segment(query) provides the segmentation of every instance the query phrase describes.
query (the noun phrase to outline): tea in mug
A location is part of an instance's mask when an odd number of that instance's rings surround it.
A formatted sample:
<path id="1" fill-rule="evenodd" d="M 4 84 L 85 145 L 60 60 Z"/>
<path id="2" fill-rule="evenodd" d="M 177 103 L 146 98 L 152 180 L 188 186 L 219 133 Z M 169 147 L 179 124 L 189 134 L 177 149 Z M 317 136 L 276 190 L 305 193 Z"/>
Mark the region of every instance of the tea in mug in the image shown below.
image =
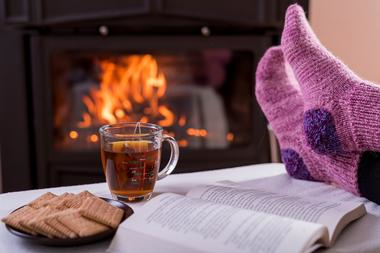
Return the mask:
<path id="1" fill-rule="evenodd" d="M 160 149 L 154 149 L 152 141 L 117 141 L 104 146 L 101 150 L 102 163 L 105 176 L 109 187 L 112 194 L 119 197 L 125 197 L 133 199 L 136 197 L 146 195 L 152 192 L 156 181 L 160 163 Z"/>

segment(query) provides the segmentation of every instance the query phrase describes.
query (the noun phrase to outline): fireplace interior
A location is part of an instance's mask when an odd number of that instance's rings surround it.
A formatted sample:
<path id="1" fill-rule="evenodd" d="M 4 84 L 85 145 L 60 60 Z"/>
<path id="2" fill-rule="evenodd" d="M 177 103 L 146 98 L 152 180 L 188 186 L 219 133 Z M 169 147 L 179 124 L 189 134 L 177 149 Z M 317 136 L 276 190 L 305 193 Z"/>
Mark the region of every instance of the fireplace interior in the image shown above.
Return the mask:
<path id="1" fill-rule="evenodd" d="M 1 145 L 0 154 L 3 190 L 8 191 L 44 187 L 99 182 L 104 181 L 100 162 L 98 129 L 101 125 L 122 122 L 149 122 L 162 126 L 167 134 L 175 137 L 180 147 L 180 159 L 175 173 L 191 172 L 260 163 L 269 162 L 271 153 L 266 121 L 254 97 L 255 69 L 260 58 L 267 48 L 278 43 L 286 7 L 294 1 L 268 0 L 240 0 L 232 5 L 230 1 L 187 1 L 129 0 L 37 1 L 1 0 L 0 49 L 2 53 L 1 118 Z M 308 1 L 297 1 L 307 10 Z M 169 154 L 164 144 L 163 154 Z M 162 160 L 163 165 L 168 158 L 164 156 Z"/>
<path id="2" fill-rule="evenodd" d="M 53 95 L 54 148 L 60 150 L 98 150 L 99 144 L 98 128 L 102 125 L 120 122 L 149 122 L 162 126 L 168 134 L 176 138 L 180 147 L 185 149 L 226 149 L 250 144 L 252 138 L 253 122 L 251 85 L 252 81 L 252 73 L 246 70 L 253 69 L 253 56 L 251 51 L 223 49 L 203 49 L 175 53 L 169 52 L 135 52 L 131 53 L 70 51 L 60 51 L 51 56 Z"/>

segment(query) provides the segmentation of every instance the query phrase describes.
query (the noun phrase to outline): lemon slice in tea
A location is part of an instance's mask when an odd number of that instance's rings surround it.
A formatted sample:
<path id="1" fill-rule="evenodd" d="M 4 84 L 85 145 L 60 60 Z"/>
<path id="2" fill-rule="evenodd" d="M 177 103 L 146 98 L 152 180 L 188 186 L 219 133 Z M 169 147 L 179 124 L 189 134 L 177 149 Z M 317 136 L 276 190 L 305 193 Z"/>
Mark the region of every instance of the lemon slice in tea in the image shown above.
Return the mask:
<path id="1" fill-rule="evenodd" d="M 132 150 L 135 152 L 148 151 L 149 149 L 149 145 L 153 143 L 152 142 L 144 140 L 140 140 L 142 141 L 121 141 L 113 142 L 112 145 L 112 151 L 114 152 L 118 152 L 118 153 L 127 151 L 128 150 Z"/>

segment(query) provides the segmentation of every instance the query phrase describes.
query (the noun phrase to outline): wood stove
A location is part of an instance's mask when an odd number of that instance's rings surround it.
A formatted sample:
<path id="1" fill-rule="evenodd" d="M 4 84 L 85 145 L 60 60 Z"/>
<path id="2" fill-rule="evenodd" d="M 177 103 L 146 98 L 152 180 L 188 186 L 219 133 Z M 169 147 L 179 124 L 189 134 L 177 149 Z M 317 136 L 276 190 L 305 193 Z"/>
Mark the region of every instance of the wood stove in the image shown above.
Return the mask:
<path id="1" fill-rule="evenodd" d="M 97 182 L 104 180 L 100 166 L 98 128 L 103 124 L 130 121 L 150 122 L 163 126 L 167 133 L 175 137 L 180 145 L 180 159 L 176 173 L 204 170 L 266 162 L 270 161 L 269 141 L 265 120 L 254 97 L 254 76 L 257 62 L 268 47 L 278 42 L 282 18 L 288 1 L 242 1 L 231 6 L 229 1 L 83 1 L 70 4 L 66 1 L 4 1 L 2 3 L 3 39 L 1 43 L 4 57 L 2 66 L 8 69 L 3 79 L 13 85 L 2 85 L 2 138 L 1 155 L 4 189 L 9 190 Z"/>

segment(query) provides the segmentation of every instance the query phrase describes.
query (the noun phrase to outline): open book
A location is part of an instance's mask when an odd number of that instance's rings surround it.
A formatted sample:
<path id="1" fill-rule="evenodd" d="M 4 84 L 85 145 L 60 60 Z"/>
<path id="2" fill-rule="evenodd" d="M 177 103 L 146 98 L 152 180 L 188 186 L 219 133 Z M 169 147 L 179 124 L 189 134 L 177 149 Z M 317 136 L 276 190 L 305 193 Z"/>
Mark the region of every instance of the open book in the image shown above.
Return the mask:
<path id="1" fill-rule="evenodd" d="M 322 246 L 328 247 L 332 245 L 343 228 L 352 221 L 366 214 L 365 206 L 361 203 L 347 202 L 333 202 L 323 199 L 292 196 L 260 190 L 248 189 L 242 189 L 231 187 L 210 185 L 194 188 L 184 196 L 171 193 L 164 193 L 152 199 L 128 219 L 120 225 L 116 235 L 108 251 L 113 252 L 152 252 L 153 248 L 157 252 L 213 252 L 217 253 L 230 252 L 310 252 Z"/>

